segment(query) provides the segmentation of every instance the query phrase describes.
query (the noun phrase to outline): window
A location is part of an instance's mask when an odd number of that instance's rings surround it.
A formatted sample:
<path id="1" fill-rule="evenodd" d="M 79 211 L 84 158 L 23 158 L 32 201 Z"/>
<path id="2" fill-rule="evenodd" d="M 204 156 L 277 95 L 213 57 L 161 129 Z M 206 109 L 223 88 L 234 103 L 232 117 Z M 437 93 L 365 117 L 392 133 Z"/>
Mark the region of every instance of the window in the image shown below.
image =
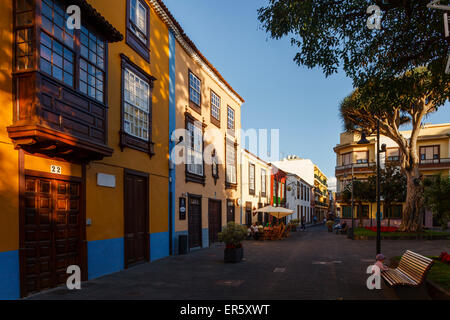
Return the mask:
<path id="1" fill-rule="evenodd" d="M 342 218 L 352 218 L 351 207 L 352 206 L 343 206 L 342 209 Z"/>
<path id="2" fill-rule="evenodd" d="M 397 218 L 397 219 L 402 217 L 402 205 L 391 205 L 393 206 L 389 206 L 386 211 L 387 211 L 387 218 Z"/>
<path id="3" fill-rule="evenodd" d="M 136 35 L 142 42 L 146 43 L 147 39 L 147 30 L 148 10 L 146 6 L 142 2 L 138 0 L 130 0 L 130 6 L 131 4 L 130 13 L 131 27 L 133 31 Z"/>
<path id="4" fill-rule="evenodd" d="M 121 115 L 120 145 L 122 149 L 128 147 L 147 153 L 152 157 L 154 154 L 154 144 L 152 141 L 152 89 L 155 78 L 148 74 L 136 65 L 125 55 L 121 53 L 122 81 L 121 95 L 122 93 Z"/>
<path id="5" fill-rule="evenodd" d="M 194 103 L 197 107 L 201 107 L 201 81 L 191 72 L 189 72 L 189 93 L 190 101 Z"/>
<path id="6" fill-rule="evenodd" d="M 64 47 L 60 43 L 44 33 L 42 33 L 40 43 L 40 67 L 41 71 L 61 81 L 71 87 L 74 85 L 74 68 L 73 70 L 74 62 L 74 55 L 72 51 Z"/>
<path id="7" fill-rule="evenodd" d="M 359 164 L 364 164 L 368 163 L 368 152 L 366 151 L 357 151 L 356 153 L 355 151 L 355 155 L 356 163 Z"/>
<path id="8" fill-rule="evenodd" d="M 249 164 L 249 178 L 248 176 L 249 182 L 249 194 L 254 195 L 255 195 L 255 165 L 253 164 Z"/>
<path id="9" fill-rule="evenodd" d="M 261 195 L 262 197 L 266 197 L 266 184 L 267 186 L 266 178 L 267 180 L 266 171 L 263 169 L 261 169 Z"/>
<path id="10" fill-rule="evenodd" d="M 297 199 L 300 199 L 300 189 L 301 187 L 300 182 L 297 181 Z"/>
<path id="11" fill-rule="evenodd" d="M 56 0 L 41 0 L 41 16 L 42 22 L 39 43 L 39 70 L 43 73 L 86 95 L 95 100 L 104 103 L 105 74 L 106 70 L 105 58 L 106 54 L 106 43 L 82 25 L 79 32 L 68 28 L 66 24 L 68 17 L 64 7 Z M 34 65 L 33 55 L 33 41 L 34 35 L 32 29 L 22 28 L 18 25 L 16 42 L 17 46 L 16 61 L 17 69 L 21 70 L 30 68 Z M 33 21 L 28 18 L 29 9 L 27 5 L 32 6 L 33 1 L 25 0 L 18 0 L 18 16 L 25 15 L 17 19 L 20 23 Z M 80 69 L 77 73 L 75 66 Z"/>
<path id="12" fill-rule="evenodd" d="M 81 44 L 80 51 L 81 56 L 80 63 L 80 91 L 101 102 L 104 100 L 104 83 L 105 53 L 104 42 L 82 26 L 80 39 Z"/>
<path id="13" fill-rule="evenodd" d="M 387 161 L 399 161 L 400 157 L 399 150 L 399 148 L 388 148 L 386 151 L 386 157 Z"/>
<path id="14" fill-rule="evenodd" d="M 150 9 L 148 5 L 145 0 L 127 0 L 127 22 L 126 41 L 128 45 L 132 48 L 148 62 L 150 61 L 150 45 L 149 36 L 150 22 L 149 24 L 150 16 Z"/>
<path id="15" fill-rule="evenodd" d="M 149 141 L 149 107 L 150 91 L 149 84 L 131 71 L 125 68 L 124 82 L 125 80 L 124 89 L 124 110 L 123 114 L 124 128 L 125 132 L 131 135 L 146 141 Z"/>
<path id="16" fill-rule="evenodd" d="M 63 82 L 70 87 L 74 87 L 74 30 L 67 29 L 66 22 L 68 16 L 65 12 L 63 7 L 51 0 L 42 0 L 42 29 L 40 41 L 40 70 L 58 80 Z"/>
<path id="17" fill-rule="evenodd" d="M 368 218 L 369 216 L 369 206 L 365 205 L 361 206 L 357 206 L 357 217 L 360 218 Z M 362 216 L 361 213 L 361 209 L 362 211 Z"/>
<path id="18" fill-rule="evenodd" d="M 231 141 L 227 139 L 226 144 L 226 183 L 235 185 L 237 182 L 236 175 L 237 177 L 236 168 L 236 147 L 233 141 Z"/>
<path id="19" fill-rule="evenodd" d="M 346 153 L 341 156 L 342 164 L 340 165 L 344 165 L 343 166 L 352 164 L 352 153 Z"/>
<path id="20" fill-rule="evenodd" d="M 234 131 L 235 127 L 235 115 L 234 110 L 230 107 L 228 107 L 227 112 L 227 128 Z"/>
<path id="21" fill-rule="evenodd" d="M 211 114 L 214 119 L 219 120 L 220 120 L 220 108 L 221 100 L 219 96 L 217 95 L 212 91 L 211 92 Z"/>
<path id="22" fill-rule="evenodd" d="M 32 27 L 34 20 L 34 1 L 30 0 L 17 0 L 16 3 L 15 44 L 16 42 L 15 63 L 16 70 L 25 70 L 34 68 L 35 64 L 34 57 L 34 28 Z"/>
<path id="23" fill-rule="evenodd" d="M 436 163 L 438 162 L 440 157 L 440 152 L 438 144 L 437 146 L 428 146 L 420 147 L 420 157 L 421 163 Z"/>
<path id="24" fill-rule="evenodd" d="M 188 121 L 187 124 L 186 155 L 187 157 L 187 172 L 199 176 L 203 176 L 203 139 L 202 124 L 198 121 Z"/>

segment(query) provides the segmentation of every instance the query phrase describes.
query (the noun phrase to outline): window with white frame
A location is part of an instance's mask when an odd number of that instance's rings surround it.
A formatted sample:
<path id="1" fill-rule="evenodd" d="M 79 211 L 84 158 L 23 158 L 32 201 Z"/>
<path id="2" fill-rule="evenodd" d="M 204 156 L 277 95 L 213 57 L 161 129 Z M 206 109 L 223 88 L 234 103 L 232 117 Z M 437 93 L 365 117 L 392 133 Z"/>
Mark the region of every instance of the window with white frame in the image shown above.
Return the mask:
<path id="1" fill-rule="evenodd" d="M 236 148 L 234 144 L 234 142 L 230 141 L 227 140 L 226 147 L 226 181 L 227 183 L 236 184 L 237 182 L 236 175 L 237 177 L 236 170 Z"/>
<path id="2" fill-rule="evenodd" d="M 228 107 L 227 116 L 227 128 L 229 129 L 233 129 L 235 128 L 234 123 L 235 119 L 235 115 L 234 110 L 230 107 Z"/>
<path id="3" fill-rule="evenodd" d="M 150 90 L 148 82 L 145 81 L 128 69 L 125 69 L 124 80 L 125 84 L 124 91 L 124 111 L 123 118 L 124 124 L 124 131 L 129 134 L 144 140 L 148 142 L 149 136 L 149 108 Z"/>
<path id="4" fill-rule="evenodd" d="M 147 9 L 140 0 L 130 0 L 130 19 L 132 23 L 132 30 L 141 41 L 145 43 L 147 42 L 148 26 L 148 13 Z"/>
<path id="5" fill-rule="evenodd" d="M 202 126 L 200 122 L 187 121 L 187 141 L 186 145 L 187 163 L 187 171 L 192 174 L 203 176 L 203 137 Z"/>
<path id="6" fill-rule="evenodd" d="M 249 193 L 254 195 L 255 193 L 255 165 L 250 163 L 249 166 Z"/>
<path id="7" fill-rule="evenodd" d="M 261 169 L 261 192 L 264 197 L 266 194 L 266 186 L 267 182 L 266 181 L 267 177 L 266 175 L 266 171 L 267 170 Z"/>
<path id="8" fill-rule="evenodd" d="M 192 72 L 189 72 L 189 93 L 190 101 L 191 101 L 195 104 L 200 107 L 201 103 L 201 82 L 199 78 L 195 76 Z"/>
<path id="9" fill-rule="evenodd" d="M 212 91 L 211 92 L 211 114 L 215 119 L 220 120 L 220 110 L 221 100 L 219 96 L 217 95 Z"/>

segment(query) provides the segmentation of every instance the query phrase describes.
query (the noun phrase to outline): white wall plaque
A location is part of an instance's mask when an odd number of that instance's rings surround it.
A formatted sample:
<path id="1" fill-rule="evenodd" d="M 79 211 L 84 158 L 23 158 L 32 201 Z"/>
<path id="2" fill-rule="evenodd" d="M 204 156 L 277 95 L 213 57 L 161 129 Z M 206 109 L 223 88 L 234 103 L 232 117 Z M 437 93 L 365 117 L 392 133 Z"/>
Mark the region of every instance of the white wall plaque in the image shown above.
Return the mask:
<path id="1" fill-rule="evenodd" d="M 53 174 L 62 174 L 62 170 L 60 166 L 52 165 L 51 164 L 50 171 Z"/>
<path id="2" fill-rule="evenodd" d="M 97 185 L 106 187 L 115 188 L 116 186 L 116 176 L 114 175 L 107 174 L 101 173 L 97 173 Z"/>

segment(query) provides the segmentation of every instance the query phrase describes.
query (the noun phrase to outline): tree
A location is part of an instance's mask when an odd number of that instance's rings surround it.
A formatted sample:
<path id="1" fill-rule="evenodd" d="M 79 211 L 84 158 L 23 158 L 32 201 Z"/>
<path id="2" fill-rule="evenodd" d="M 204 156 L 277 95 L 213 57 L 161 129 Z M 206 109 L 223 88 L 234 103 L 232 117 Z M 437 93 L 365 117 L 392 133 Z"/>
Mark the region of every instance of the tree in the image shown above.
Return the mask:
<path id="1" fill-rule="evenodd" d="M 422 188 L 418 166 L 417 138 L 420 132 L 422 121 L 426 115 L 437 110 L 449 97 L 450 75 L 444 73 L 449 49 L 450 37 L 445 37 L 442 12 L 427 8 L 428 0 L 319 0 L 269 0 L 269 5 L 258 10 L 258 17 L 263 27 L 272 37 L 277 39 L 291 35 L 291 44 L 300 48 L 293 61 L 311 68 L 320 67 L 327 77 L 342 68 L 353 81 L 355 92 L 344 100 L 341 106 L 341 114 L 347 130 L 352 131 L 373 133 L 379 120 L 382 134 L 389 137 L 398 144 L 402 154 L 401 167 L 407 178 L 407 191 L 406 204 L 400 229 L 404 231 L 416 231 L 421 229 Z M 369 16 L 365 10 L 375 2 L 383 11 L 382 30 L 370 30 L 366 24 Z M 400 126 L 409 122 L 413 128 L 410 139 L 402 135 L 399 130 Z M 449 0 L 440 3 L 448 4 Z"/>
<path id="2" fill-rule="evenodd" d="M 388 226 L 390 226 L 390 220 L 391 216 L 388 214 L 390 210 L 392 202 L 404 202 L 406 198 L 406 179 L 405 175 L 401 172 L 400 168 L 394 164 L 387 163 L 384 168 L 380 170 L 380 194 L 383 198 L 385 215 L 388 219 Z M 369 177 L 369 184 L 371 189 L 375 191 L 376 185 L 376 175 Z"/>
<path id="3" fill-rule="evenodd" d="M 341 67 L 353 81 L 355 87 L 363 86 L 367 80 L 374 78 L 385 79 L 404 73 L 416 67 L 428 66 L 434 75 L 444 72 L 449 51 L 450 37 L 445 37 L 442 11 L 427 8 L 428 0 L 320 0 L 269 0 L 269 5 L 258 9 L 258 18 L 266 32 L 273 38 L 278 39 L 287 36 L 291 36 L 291 45 L 300 48 L 293 60 L 298 64 L 311 68 L 320 67 L 327 76 L 337 72 Z M 369 15 L 366 8 L 376 3 L 382 10 L 381 30 L 371 30 L 366 26 Z M 449 0 L 442 0 L 440 4 L 448 4 Z"/>
<path id="4" fill-rule="evenodd" d="M 445 229 L 446 229 L 450 220 L 450 178 L 439 175 L 432 178 L 425 179 L 424 183 L 425 189 L 424 193 L 425 201 L 426 205 L 430 207 L 432 211 L 434 217 L 441 225 Z"/>
<path id="5" fill-rule="evenodd" d="M 381 134 L 390 138 L 399 146 L 401 156 L 400 166 L 407 179 L 407 187 L 406 204 L 400 227 L 401 231 L 411 232 L 420 231 L 422 227 L 423 188 L 419 168 L 419 157 L 417 143 L 423 120 L 427 114 L 434 112 L 450 97 L 449 82 L 448 77 L 433 74 L 428 68 L 422 67 L 407 72 L 400 76 L 389 79 L 372 79 L 343 100 L 340 106 L 340 113 L 343 120 L 345 129 L 350 132 L 365 132 L 370 134 L 374 133 L 379 121 Z M 407 123 L 411 124 L 412 130 L 410 136 L 404 136 L 400 131 L 400 126 Z"/>

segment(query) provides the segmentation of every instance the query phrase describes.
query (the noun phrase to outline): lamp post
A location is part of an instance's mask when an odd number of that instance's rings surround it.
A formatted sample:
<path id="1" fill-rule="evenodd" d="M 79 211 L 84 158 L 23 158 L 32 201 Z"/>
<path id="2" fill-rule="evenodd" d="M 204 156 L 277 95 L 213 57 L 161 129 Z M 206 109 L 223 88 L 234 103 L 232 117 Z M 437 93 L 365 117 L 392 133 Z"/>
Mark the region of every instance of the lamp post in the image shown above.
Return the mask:
<path id="1" fill-rule="evenodd" d="M 377 226 L 376 245 L 376 254 L 381 253 L 381 210 L 380 187 L 380 153 L 386 152 L 386 144 L 381 145 L 381 150 L 380 147 L 380 122 L 378 118 L 377 123 L 377 142 L 376 146 L 377 150 L 377 163 L 376 161 L 377 169 L 376 192 L 377 203 L 377 207 L 376 222 Z"/>

